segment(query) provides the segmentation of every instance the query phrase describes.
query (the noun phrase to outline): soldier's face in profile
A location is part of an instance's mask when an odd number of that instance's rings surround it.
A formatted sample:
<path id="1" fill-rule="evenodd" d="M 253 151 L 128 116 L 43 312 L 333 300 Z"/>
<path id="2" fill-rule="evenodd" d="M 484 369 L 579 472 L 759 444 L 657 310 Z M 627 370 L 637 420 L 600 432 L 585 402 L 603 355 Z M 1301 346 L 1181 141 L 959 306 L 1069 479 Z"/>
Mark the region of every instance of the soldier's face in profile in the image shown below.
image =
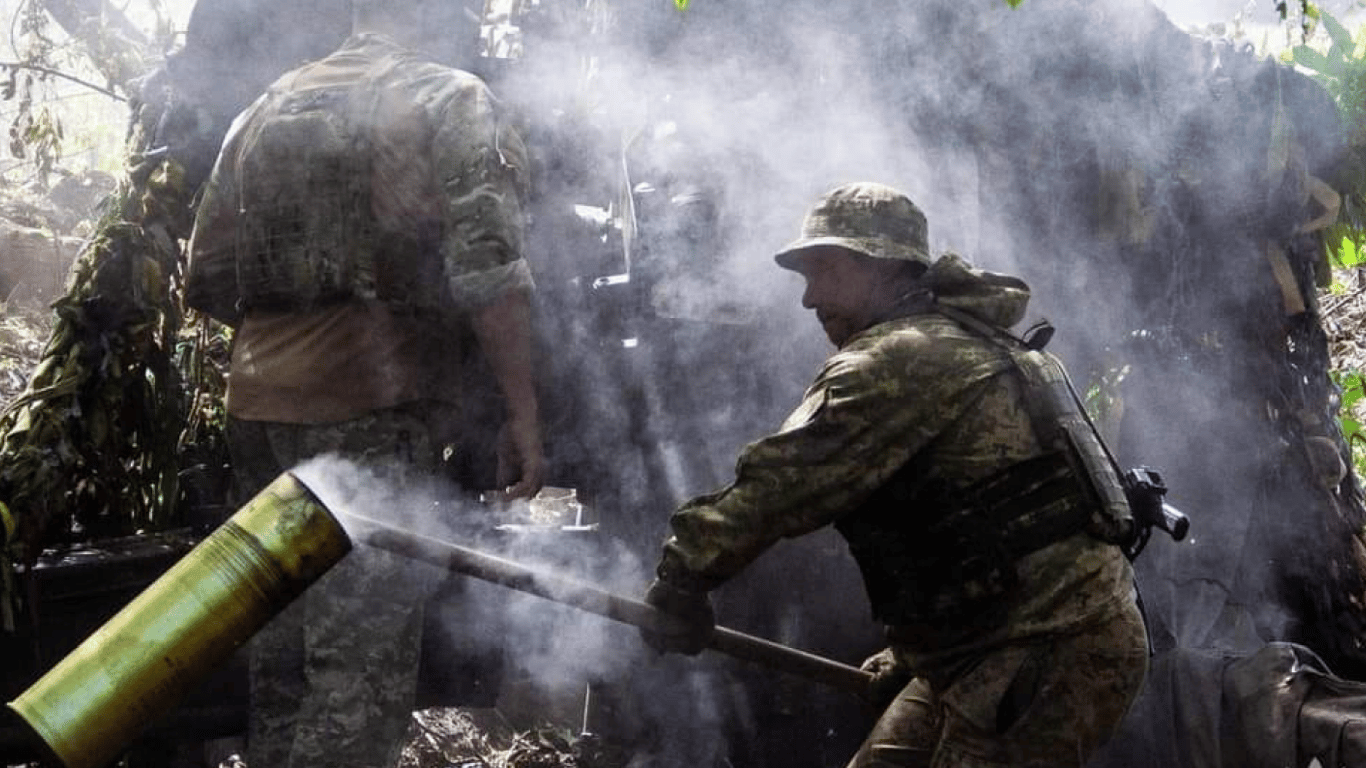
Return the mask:
<path id="1" fill-rule="evenodd" d="M 807 282 L 802 301 L 803 306 L 814 311 L 829 339 L 835 346 L 840 347 L 854 334 L 869 327 L 885 310 L 888 302 L 895 298 L 887 285 L 886 272 L 875 259 L 838 247 L 818 247 L 804 254 L 800 261 L 800 272 Z"/>

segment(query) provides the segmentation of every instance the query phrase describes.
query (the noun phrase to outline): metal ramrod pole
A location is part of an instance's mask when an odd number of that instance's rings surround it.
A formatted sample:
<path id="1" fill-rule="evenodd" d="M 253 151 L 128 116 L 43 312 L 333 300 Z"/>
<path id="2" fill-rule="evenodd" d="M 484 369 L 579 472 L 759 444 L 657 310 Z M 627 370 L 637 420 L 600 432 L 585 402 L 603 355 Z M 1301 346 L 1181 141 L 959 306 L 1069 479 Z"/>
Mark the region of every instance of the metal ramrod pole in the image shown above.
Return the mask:
<path id="1" fill-rule="evenodd" d="M 678 629 L 682 620 L 643 602 L 613 594 L 575 580 L 533 569 L 511 561 L 427 536 L 398 529 L 365 517 L 342 513 L 348 533 L 354 541 L 567 605 L 614 620 L 650 630 L 665 632 Z M 860 695 L 867 693 L 871 675 L 858 668 L 717 625 L 707 647 L 727 655 Z"/>

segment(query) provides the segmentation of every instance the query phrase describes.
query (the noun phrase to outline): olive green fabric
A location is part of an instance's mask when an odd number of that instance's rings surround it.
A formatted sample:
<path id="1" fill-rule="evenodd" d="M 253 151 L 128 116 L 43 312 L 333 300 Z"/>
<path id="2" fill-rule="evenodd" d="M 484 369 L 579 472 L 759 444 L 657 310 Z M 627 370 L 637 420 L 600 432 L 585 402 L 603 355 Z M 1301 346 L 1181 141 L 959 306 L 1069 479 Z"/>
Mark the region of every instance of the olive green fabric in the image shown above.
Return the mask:
<path id="1" fill-rule="evenodd" d="M 437 570 L 381 550 L 360 546 L 256 634 L 249 643 L 251 702 L 248 721 L 248 764 L 292 768 L 373 768 L 395 764 L 416 703 L 424 605 L 439 575 Z M 394 488 L 435 473 L 439 450 L 427 437 L 428 408 L 410 406 L 371 413 L 349 422 L 319 425 L 279 424 L 229 419 L 227 433 L 239 495 L 247 499 L 281 473 L 312 457 L 329 455 L 349 460 L 356 478 L 370 475 Z M 378 493 L 373 480 L 367 493 Z"/>
<path id="2" fill-rule="evenodd" d="M 1024 319 L 1030 294 L 1028 286 L 1019 278 L 976 268 L 955 253 L 946 253 L 934 261 L 920 283 L 934 296 L 937 304 L 966 312 L 984 323 L 1004 329 L 1014 326 Z"/>
<path id="3" fill-rule="evenodd" d="M 952 489 L 962 489 L 1055 449 L 1039 443 L 1026 398 L 1029 393 L 1009 348 L 935 310 L 935 300 L 971 315 L 974 321 L 1004 328 L 1023 317 L 1029 290 L 1020 280 L 973 269 L 957 256 L 944 256 L 926 271 L 923 294 L 906 297 L 896 316 L 856 334 L 829 359 L 781 429 L 742 450 L 731 485 L 684 503 L 674 514 L 658 568 L 660 579 L 699 592 L 719 587 L 781 538 L 797 536 L 848 520 L 910 466 Z M 920 686 L 891 706 L 851 765 L 855 768 L 901 765 L 949 767 L 1079 765 L 1113 733 L 1139 689 L 1146 669 L 1146 635 L 1136 604 L 1131 566 L 1119 548 L 1086 533 L 1083 515 L 1075 533 L 1019 557 L 1013 564 L 1013 582 L 1000 596 L 955 616 L 885 626 L 892 657 Z M 907 535 L 931 525 L 941 512 L 908 504 L 900 512 Z M 961 542 L 964 559 L 994 554 L 973 551 L 998 545 L 986 536 Z M 916 583 L 898 584 L 906 592 L 937 587 Z"/>
<path id="4" fill-rule="evenodd" d="M 671 518 L 672 536 L 666 541 L 658 572 L 662 578 L 693 589 L 712 589 L 727 580 L 781 538 L 797 536 L 834 523 L 857 508 L 914 457 L 953 487 L 963 487 L 1044 452 L 1036 439 L 1007 352 L 943 316 L 928 310 L 880 323 L 856 335 L 826 363 L 800 404 L 776 433 L 747 446 L 737 461 L 735 481 L 721 490 L 687 501 Z M 911 670 L 937 676 L 985 650 L 1037 636 L 1069 632 L 1132 602 L 1132 570 L 1118 548 L 1080 533 L 1024 556 L 1017 564 L 1019 584 L 995 625 L 966 639 L 917 627 L 899 627 L 894 648 Z M 1029 295 L 1022 282 L 973 270 L 956 257 L 944 257 L 928 273 L 945 275 L 938 301 L 949 302 L 989 322 L 1018 320 Z M 928 511 L 906 508 L 906 525 L 914 528 Z"/>
<path id="5" fill-rule="evenodd" d="M 856 182 L 840 186 L 826 193 L 804 219 L 800 238 L 783 248 L 774 258 L 784 268 L 800 270 L 804 255 L 812 249 L 827 246 L 840 247 L 876 258 L 912 261 L 927 265 L 931 262 L 928 247 L 928 227 L 925 215 L 906 195 L 888 186 L 873 182 Z"/>
<path id="6" fill-rule="evenodd" d="M 349 298 L 380 299 L 408 310 L 453 313 L 483 306 L 512 289 L 532 285 L 522 253 L 524 220 L 521 203 L 527 184 L 527 153 L 518 135 L 507 125 L 486 85 L 474 75 L 424 61 L 379 34 L 362 34 L 351 37 L 336 53 L 285 75 L 234 121 L 199 205 L 188 255 L 187 301 L 221 320 L 235 324 L 244 310 L 259 306 L 285 310 Z"/>
<path id="7" fill-rule="evenodd" d="M 326 453 L 338 454 L 376 472 L 377 484 L 399 490 L 430 481 L 452 421 L 442 413 L 453 399 L 430 392 L 428 385 L 461 386 L 446 355 L 422 355 L 416 342 L 471 332 L 468 315 L 532 284 L 522 249 L 525 156 L 520 140 L 502 124 L 488 88 L 475 76 L 421 60 L 379 35 L 353 36 L 335 53 L 285 76 L 235 123 L 208 184 L 192 236 L 187 292 L 192 304 L 227 322 L 239 323 L 232 376 L 238 385 L 253 382 L 273 407 L 252 412 L 258 420 L 241 420 L 230 402 L 228 432 L 234 474 L 244 493 L 304 460 Z M 253 765 L 301 768 L 390 765 L 414 707 L 424 603 L 433 579 L 385 553 L 358 548 L 254 640 L 249 748 Z M 354 146 L 362 156 L 334 164 L 335 154 L 304 145 L 295 159 L 280 151 L 253 161 L 252 126 L 269 123 L 276 107 L 297 114 L 339 103 L 369 105 L 358 113 L 377 120 Z M 326 413 L 309 412 L 331 388 L 347 385 L 326 366 L 296 370 L 316 353 L 375 378 Z M 261 240 L 277 229 L 299 236 L 279 246 Z M 355 331 L 367 318 L 377 324 L 371 337 Z M 358 355 L 356 344 L 387 347 Z M 244 169 L 271 177 L 242 179 Z M 342 128 L 356 128 L 350 113 Z"/>
<path id="8" fill-rule="evenodd" d="M 1142 684 L 1147 660 L 1146 638 L 1141 618 L 1131 605 L 1124 612 L 1071 633 L 1005 647 L 984 655 L 970 668 L 937 689 L 921 678 L 912 680 L 881 715 L 848 768 L 1078 768 L 1115 734 Z"/>

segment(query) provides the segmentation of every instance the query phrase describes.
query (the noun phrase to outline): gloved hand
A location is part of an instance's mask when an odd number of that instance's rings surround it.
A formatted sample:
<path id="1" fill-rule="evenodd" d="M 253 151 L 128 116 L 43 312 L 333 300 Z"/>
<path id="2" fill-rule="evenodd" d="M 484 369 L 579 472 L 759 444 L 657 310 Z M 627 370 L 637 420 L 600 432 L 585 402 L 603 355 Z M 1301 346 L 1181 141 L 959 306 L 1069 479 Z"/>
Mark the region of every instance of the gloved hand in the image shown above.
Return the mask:
<path id="1" fill-rule="evenodd" d="M 643 641 L 658 653 L 672 652 L 693 655 L 700 653 L 707 645 L 715 626 L 715 618 L 709 595 L 705 592 L 693 592 L 679 588 L 657 578 L 649 587 L 644 598 L 645 602 L 665 613 L 681 619 L 677 631 L 653 631 L 642 627 L 640 631 Z"/>
<path id="2" fill-rule="evenodd" d="M 914 677 L 911 673 L 897 662 L 890 648 L 886 648 L 865 660 L 861 666 L 861 670 L 873 674 L 864 698 L 879 710 L 885 709 Z"/>

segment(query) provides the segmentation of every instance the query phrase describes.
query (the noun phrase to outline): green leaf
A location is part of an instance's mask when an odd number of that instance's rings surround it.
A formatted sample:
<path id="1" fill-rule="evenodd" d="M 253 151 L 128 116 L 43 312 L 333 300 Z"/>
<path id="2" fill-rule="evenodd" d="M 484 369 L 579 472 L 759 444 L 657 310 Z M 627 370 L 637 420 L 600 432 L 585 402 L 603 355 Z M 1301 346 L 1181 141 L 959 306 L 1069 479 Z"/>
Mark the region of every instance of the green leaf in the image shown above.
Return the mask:
<path id="1" fill-rule="evenodd" d="M 1350 57 L 1356 47 L 1350 32 L 1328 12 L 1322 12 L 1322 21 L 1333 43 L 1334 49 L 1341 49 L 1345 58 Z"/>
<path id="2" fill-rule="evenodd" d="M 1292 49 L 1292 55 L 1295 62 L 1316 72 L 1333 77 L 1339 77 L 1342 67 L 1316 50 L 1306 45 L 1300 45 Z"/>
<path id="3" fill-rule="evenodd" d="M 1354 267 L 1362 263 L 1362 256 L 1356 244 L 1350 237 L 1344 236 L 1338 254 L 1338 260 L 1344 268 L 1349 267 Z"/>
<path id="4" fill-rule="evenodd" d="M 1334 372 L 1332 377 L 1341 391 L 1340 412 L 1349 414 L 1354 405 L 1366 396 L 1366 383 L 1361 372 L 1356 370 Z M 1345 431 L 1348 420 L 1352 423 L 1354 429 L 1359 429 L 1359 425 L 1348 416 L 1342 418 Z"/>
<path id="5" fill-rule="evenodd" d="M 677 10 L 682 11 L 686 11 L 690 4 L 690 0 L 674 0 L 674 3 Z"/>
<path id="6" fill-rule="evenodd" d="M 1342 401 L 1340 409 L 1344 411 L 1349 411 L 1358 402 L 1362 399 L 1362 394 L 1360 388 L 1343 389 L 1342 396 Z"/>
<path id="7" fill-rule="evenodd" d="M 1006 0 L 1006 2 L 1012 9 L 1020 7 L 1024 0 Z"/>

